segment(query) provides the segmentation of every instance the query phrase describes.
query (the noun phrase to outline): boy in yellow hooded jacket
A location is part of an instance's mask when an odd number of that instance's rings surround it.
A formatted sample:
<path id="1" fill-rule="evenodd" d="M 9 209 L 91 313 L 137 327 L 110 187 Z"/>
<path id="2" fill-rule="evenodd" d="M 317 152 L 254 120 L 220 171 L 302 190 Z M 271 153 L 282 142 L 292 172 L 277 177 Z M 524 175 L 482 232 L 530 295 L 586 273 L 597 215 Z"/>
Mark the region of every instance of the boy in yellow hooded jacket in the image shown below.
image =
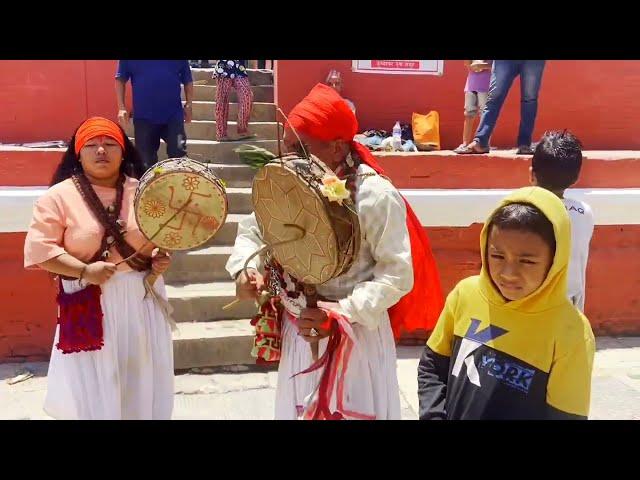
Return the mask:
<path id="1" fill-rule="evenodd" d="M 462 280 L 447 297 L 444 309 L 422 355 L 418 369 L 419 419 L 586 419 L 589 411 L 592 367 L 595 349 L 594 336 L 587 318 L 567 300 L 567 281 L 571 242 L 571 222 L 562 201 L 554 194 L 539 187 L 528 187 L 517 190 L 503 200 L 486 222 L 481 234 L 482 269 L 479 275 Z"/>

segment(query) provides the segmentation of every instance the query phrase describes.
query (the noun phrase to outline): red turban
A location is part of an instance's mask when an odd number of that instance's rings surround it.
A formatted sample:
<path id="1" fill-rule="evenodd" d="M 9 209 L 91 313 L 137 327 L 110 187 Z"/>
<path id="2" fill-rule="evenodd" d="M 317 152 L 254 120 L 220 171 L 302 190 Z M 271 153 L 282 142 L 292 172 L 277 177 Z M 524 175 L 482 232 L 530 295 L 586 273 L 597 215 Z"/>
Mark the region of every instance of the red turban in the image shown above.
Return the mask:
<path id="1" fill-rule="evenodd" d="M 347 103 L 332 87 L 318 83 L 308 95 L 291 110 L 288 117 L 288 125 L 297 131 L 319 140 L 328 141 L 339 140 L 352 141 L 358 130 L 358 121 Z"/>
<path id="2" fill-rule="evenodd" d="M 399 338 L 401 334 L 423 330 L 432 331 L 445 304 L 437 266 L 425 231 L 408 202 L 403 197 L 406 207 L 407 226 L 410 239 L 414 279 L 413 289 L 388 311 L 395 337 Z M 319 140 L 328 141 L 339 139 L 351 142 L 352 151 L 356 152 L 362 161 L 378 173 L 384 176 L 384 172 L 369 150 L 358 142 L 353 142 L 353 138 L 358 129 L 357 119 L 342 97 L 332 88 L 318 83 L 305 98 L 293 108 L 289 115 L 289 125 L 297 131 Z"/>

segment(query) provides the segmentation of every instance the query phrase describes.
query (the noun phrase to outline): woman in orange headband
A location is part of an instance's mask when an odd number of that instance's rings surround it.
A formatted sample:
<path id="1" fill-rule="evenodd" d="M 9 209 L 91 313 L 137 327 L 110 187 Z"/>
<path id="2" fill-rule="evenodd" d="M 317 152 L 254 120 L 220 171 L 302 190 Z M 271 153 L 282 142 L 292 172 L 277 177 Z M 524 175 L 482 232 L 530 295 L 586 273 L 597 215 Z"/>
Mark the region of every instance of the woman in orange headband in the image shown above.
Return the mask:
<path id="1" fill-rule="evenodd" d="M 165 254 L 157 254 L 152 245 L 142 250 L 141 254 L 121 262 L 147 243 L 136 223 L 133 205 L 138 180 L 144 171 L 141 157 L 120 126 L 103 117 L 93 117 L 82 123 L 72 137 L 52 180 L 51 187 L 35 204 L 32 221 L 26 237 L 24 250 L 25 268 L 41 268 L 58 276 L 59 290 L 58 296 L 59 314 L 49 368 L 47 393 L 44 408 L 50 416 L 60 419 L 170 419 L 173 406 L 173 359 L 171 330 L 159 306 L 151 299 L 145 299 L 144 277 L 150 269 L 159 274 L 168 268 L 170 260 Z M 163 281 L 160 276 L 154 287 L 159 295 L 166 297 Z"/>

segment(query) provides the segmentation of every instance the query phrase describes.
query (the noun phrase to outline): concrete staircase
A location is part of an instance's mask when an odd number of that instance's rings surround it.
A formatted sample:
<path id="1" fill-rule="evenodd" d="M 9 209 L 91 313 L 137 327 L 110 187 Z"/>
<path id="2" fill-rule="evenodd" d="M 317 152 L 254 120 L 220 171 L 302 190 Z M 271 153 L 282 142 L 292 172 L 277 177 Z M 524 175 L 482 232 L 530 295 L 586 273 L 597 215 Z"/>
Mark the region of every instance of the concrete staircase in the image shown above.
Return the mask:
<path id="1" fill-rule="evenodd" d="M 165 277 L 168 295 L 179 330 L 174 336 L 175 370 L 197 367 L 256 363 L 250 355 L 253 339 L 253 329 L 248 320 L 257 312 L 253 302 L 243 302 L 224 312 L 221 308 L 235 299 L 235 286 L 224 268 L 235 240 L 238 222 L 252 212 L 251 197 L 251 182 L 255 171 L 241 163 L 233 149 L 244 143 L 252 143 L 277 152 L 277 127 L 274 100 L 273 73 L 268 70 L 248 70 L 254 94 L 254 102 L 248 131 L 258 135 L 253 142 L 215 142 L 215 80 L 211 78 L 212 69 L 197 69 L 192 69 L 194 81 L 193 123 L 186 124 L 189 157 L 208 163 L 217 176 L 226 182 L 230 213 L 225 224 L 217 235 L 209 244 L 192 251 L 174 253 L 172 265 Z M 231 98 L 228 132 L 235 135 L 238 104 L 234 91 Z M 167 158 L 163 143 L 158 158 Z M 133 128 L 128 133 L 133 136 Z"/>

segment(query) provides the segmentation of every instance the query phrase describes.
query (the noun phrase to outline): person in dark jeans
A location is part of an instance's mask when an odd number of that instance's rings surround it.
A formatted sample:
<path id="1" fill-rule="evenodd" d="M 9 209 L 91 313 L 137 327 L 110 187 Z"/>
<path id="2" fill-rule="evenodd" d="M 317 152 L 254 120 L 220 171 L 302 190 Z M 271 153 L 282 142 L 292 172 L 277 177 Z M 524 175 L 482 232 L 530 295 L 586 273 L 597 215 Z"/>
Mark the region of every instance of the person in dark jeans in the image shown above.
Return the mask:
<path id="1" fill-rule="evenodd" d="M 192 120 L 193 80 L 188 60 L 119 60 L 116 76 L 116 92 L 118 104 L 118 120 L 124 128 L 131 119 L 125 105 L 125 86 L 128 80 L 132 81 L 133 107 L 133 119 L 135 139 L 135 145 L 143 157 L 147 169 L 156 163 L 161 139 L 165 141 L 169 159 L 186 156 L 186 136 L 184 123 Z M 185 98 L 185 106 L 181 100 L 181 84 L 184 84 Z"/>
<path id="2" fill-rule="evenodd" d="M 521 86 L 521 118 L 518 139 L 518 154 L 530 155 L 534 153 L 531 147 L 532 135 L 534 128 L 538 105 L 538 96 L 545 64 L 545 60 L 495 60 L 492 68 L 488 99 L 473 141 L 465 149 L 456 150 L 460 154 L 478 154 L 489 153 L 489 140 L 494 129 L 501 109 L 514 80 L 518 76 L 520 76 Z"/>

